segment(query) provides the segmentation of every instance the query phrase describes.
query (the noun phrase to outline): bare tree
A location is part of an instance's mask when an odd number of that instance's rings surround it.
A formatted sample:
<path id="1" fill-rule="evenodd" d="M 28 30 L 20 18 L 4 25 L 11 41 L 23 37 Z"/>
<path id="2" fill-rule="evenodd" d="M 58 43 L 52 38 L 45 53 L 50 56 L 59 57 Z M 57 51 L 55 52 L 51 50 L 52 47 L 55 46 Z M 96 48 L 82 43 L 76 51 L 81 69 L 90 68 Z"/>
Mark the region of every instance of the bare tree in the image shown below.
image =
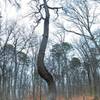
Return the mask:
<path id="1" fill-rule="evenodd" d="M 45 80 L 46 80 L 46 81 L 48 85 L 49 91 L 48 100 L 56 100 L 56 86 L 52 75 L 49 73 L 44 64 L 44 60 L 45 52 L 47 44 L 49 32 L 49 17 L 50 19 L 49 10 L 47 5 L 47 1 L 46 0 L 42 0 L 44 1 L 44 5 L 45 11 L 46 16 L 44 20 L 44 30 L 43 37 L 40 47 L 38 56 L 37 61 L 37 63 L 38 71 L 41 77 Z"/>

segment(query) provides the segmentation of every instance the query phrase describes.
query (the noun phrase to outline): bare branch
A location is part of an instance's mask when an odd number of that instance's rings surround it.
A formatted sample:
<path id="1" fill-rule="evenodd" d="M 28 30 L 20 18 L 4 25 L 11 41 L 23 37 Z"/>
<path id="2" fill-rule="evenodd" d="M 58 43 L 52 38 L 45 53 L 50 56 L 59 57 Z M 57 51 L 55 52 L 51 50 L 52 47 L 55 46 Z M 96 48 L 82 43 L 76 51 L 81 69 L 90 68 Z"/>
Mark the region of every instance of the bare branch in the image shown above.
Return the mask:
<path id="1" fill-rule="evenodd" d="M 81 33 L 71 30 L 66 29 L 63 25 L 58 26 L 64 30 L 64 31 L 76 34 L 76 35 L 85 36 L 90 39 L 91 39 L 91 37 L 82 33 Z"/>
<path id="2" fill-rule="evenodd" d="M 59 10 L 57 9 L 62 9 L 63 11 L 63 7 L 52 7 L 48 6 L 48 8 L 54 10 L 55 9 Z"/>

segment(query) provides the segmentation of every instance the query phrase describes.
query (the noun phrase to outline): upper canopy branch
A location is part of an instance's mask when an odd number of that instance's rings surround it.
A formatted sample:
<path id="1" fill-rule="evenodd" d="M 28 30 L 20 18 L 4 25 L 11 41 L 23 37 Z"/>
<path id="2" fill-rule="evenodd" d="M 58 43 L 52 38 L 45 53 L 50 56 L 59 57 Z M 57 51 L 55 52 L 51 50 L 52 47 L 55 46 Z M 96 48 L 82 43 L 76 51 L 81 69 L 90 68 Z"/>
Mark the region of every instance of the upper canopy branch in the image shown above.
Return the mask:
<path id="1" fill-rule="evenodd" d="M 57 15 L 55 19 L 56 20 L 58 18 L 59 14 L 58 15 L 58 10 L 61 9 L 63 10 L 63 7 L 52 7 L 48 6 L 47 5 L 48 9 L 54 10 Z"/>
<path id="2" fill-rule="evenodd" d="M 48 6 L 49 9 L 55 10 L 56 8 L 56 10 L 61 9 L 63 9 L 63 7 L 52 7 Z"/>
<path id="3" fill-rule="evenodd" d="M 67 32 L 73 33 L 77 35 L 84 36 L 91 40 L 91 37 L 82 33 L 77 32 L 77 31 L 67 29 L 62 25 L 60 23 L 58 27 L 62 29 Z"/>

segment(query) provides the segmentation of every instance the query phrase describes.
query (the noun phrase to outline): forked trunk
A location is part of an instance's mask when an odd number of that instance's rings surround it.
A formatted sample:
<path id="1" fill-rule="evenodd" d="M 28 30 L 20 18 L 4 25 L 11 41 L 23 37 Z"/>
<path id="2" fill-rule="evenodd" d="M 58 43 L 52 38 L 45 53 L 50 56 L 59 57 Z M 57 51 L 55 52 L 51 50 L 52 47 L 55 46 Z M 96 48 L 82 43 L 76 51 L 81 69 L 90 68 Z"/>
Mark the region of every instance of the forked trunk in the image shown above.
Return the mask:
<path id="1" fill-rule="evenodd" d="M 47 82 L 48 86 L 48 100 L 56 100 L 56 86 L 54 80 L 52 76 L 48 71 L 45 66 L 44 61 L 45 52 L 48 40 L 49 30 L 49 19 L 50 15 L 49 14 L 49 10 L 47 5 L 47 1 L 46 0 L 42 0 L 44 1 L 44 5 L 45 13 L 46 16 L 44 20 L 44 30 L 43 37 L 40 47 L 37 59 L 37 67 L 39 75 Z"/>

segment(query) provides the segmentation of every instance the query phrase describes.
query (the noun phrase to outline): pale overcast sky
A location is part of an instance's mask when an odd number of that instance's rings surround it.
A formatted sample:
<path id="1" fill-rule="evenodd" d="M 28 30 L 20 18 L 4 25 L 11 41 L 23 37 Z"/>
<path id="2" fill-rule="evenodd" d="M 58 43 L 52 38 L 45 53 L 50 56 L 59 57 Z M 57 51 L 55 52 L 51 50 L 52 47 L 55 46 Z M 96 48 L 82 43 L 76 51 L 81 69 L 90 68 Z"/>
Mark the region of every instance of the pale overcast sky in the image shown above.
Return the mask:
<path id="1" fill-rule="evenodd" d="M 6 16 L 9 21 L 9 19 L 13 20 L 11 19 L 16 20 L 17 20 L 19 24 L 24 24 L 22 23 L 26 24 L 27 22 L 27 26 L 29 24 L 30 26 L 31 20 L 30 22 L 28 17 L 23 17 L 26 16 L 29 12 L 30 14 L 30 10 L 29 5 L 26 4 L 30 1 L 28 0 L 21 0 L 21 7 L 22 8 L 18 9 L 10 4 L 9 4 L 7 0 L 6 5 L 5 4 L 4 0 L 0 0 L 0 10 L 2 11 L 2 15 L 5 20 Z M 67 33 L 66 38 L 65 40 L 69 42 L 77 40 L 79 40 L 79 36 L 74 34 L 68 34 Z M 56 29 L 53 23 L 50 23 L 50 33 L 54 33 L 57 31 L 54 29 Z M 42 33 L 43 31 L 43 24 L 42 22 L 39 26 L 38 30 L 39 29 L 38 31 L 37 29 L 37 32 Z M 54 2 L 56 3 L 53 3 L 53 0 L 52 1 L 52 3 L 50 0 L 50 6 L 61 6 L 59 4 L 59 0 L 58 1 L 58 3 Z M 100 9 L 99 7 L 97 10 L 98 14 L 100 10 Z M 65 21 L 62 20 L 62 17 L 60 21 L 64 23 Z M 97 25 L 100 26 L 100 24 Z M 50 35 L 53 36 L 52 34 Z"/>

